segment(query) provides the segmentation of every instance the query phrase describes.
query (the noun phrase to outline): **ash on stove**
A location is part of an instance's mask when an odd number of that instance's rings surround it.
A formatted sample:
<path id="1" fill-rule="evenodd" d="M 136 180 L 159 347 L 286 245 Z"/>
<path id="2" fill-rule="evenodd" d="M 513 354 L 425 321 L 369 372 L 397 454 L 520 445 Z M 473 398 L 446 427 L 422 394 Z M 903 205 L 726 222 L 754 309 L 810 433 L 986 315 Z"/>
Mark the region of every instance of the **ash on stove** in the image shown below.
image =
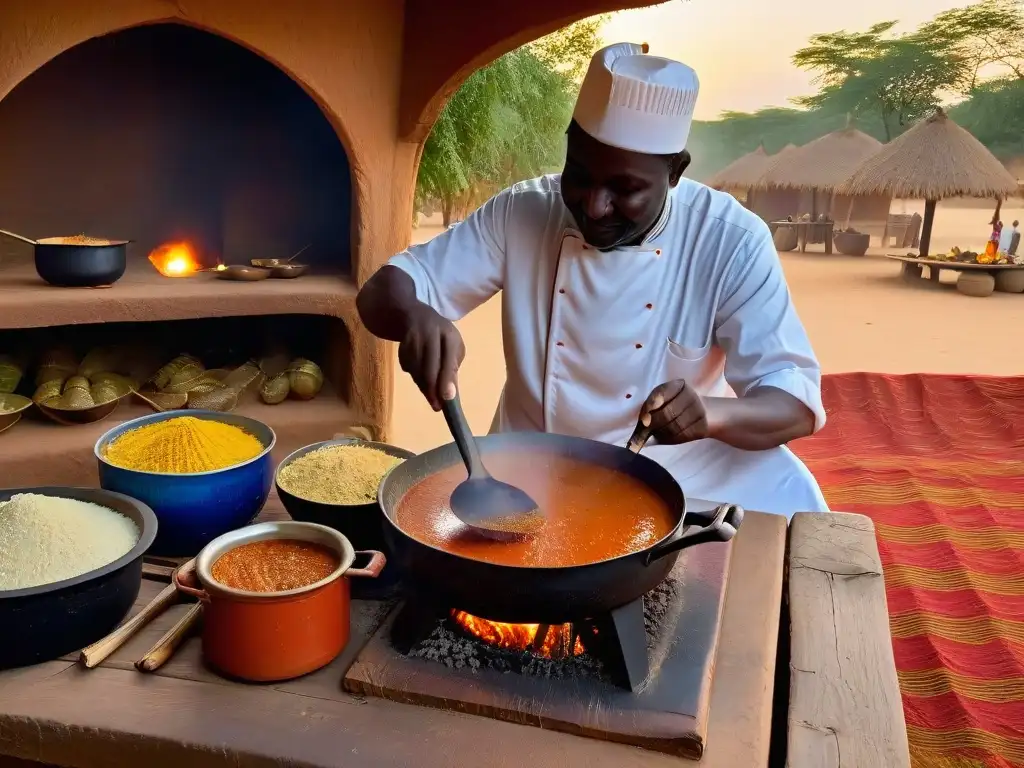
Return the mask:
<path id="1" fill-rule="evenodd" d="M 657 641 L 659 629 L 670 613 L 675 613 L 678 606 L 677 596 L 681 590 L 680 578 L 673 573 L 654 589 L 643 597 L 644 611 L 644 623 L 648 638 L 648 650 L 652 649 Z"/>
<path id="2" fill-rule="evenodd" d="M 439 662 L 450 668 L 474 670 L 485 669 L 551 678 L 582 678 L 607 680 L 608 676 L 601 660 L 589 652 L 561 659 L 548 658 L 527 650 L 523 651 L 503 648 L 471 636 L 444 618 L 437 625 L 426 639 L 417 644 L 408 654 L 413 657 Z M 675 604 L 680 585 L 674 573 L 644 597 L 644 619 L 649 651 L 656 646 L 660 626 L 670 614 L 675 613 Z M 582 641 L 586 645 L 585 634 Z"/>

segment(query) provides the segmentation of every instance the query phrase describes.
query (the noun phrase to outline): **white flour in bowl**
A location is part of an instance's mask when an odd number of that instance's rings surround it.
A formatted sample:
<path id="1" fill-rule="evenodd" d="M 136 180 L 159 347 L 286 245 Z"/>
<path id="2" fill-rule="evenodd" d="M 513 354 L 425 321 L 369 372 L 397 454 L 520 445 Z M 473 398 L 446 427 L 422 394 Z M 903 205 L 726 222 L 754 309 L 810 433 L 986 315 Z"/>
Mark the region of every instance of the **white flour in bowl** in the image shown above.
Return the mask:
<path id="1" fill-rule="evenodd" d="M 34 494 L 16 494 L 8 501 L 0 503 L 0 592 L 43 585 L 75 577 L 113 562 L 131 550 L 141 535 L 136 523 L 118 512 L 96 504 L 70 499 Z"/>

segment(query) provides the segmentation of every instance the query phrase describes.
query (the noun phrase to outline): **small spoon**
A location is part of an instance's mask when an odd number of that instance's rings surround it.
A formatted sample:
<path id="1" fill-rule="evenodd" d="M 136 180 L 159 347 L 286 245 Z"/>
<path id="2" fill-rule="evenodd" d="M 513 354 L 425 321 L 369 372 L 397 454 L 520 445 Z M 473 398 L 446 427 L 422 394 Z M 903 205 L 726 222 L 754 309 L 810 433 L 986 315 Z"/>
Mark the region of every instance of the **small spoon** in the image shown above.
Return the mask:
<path id="1" fill-rule="evenodd" d="M 450 497 L 452 511 L 463 523 L 485 537 L 503 541 L 513 540 L 538 533 L 546 522 L 536 503 L 522 490 L 492 477 L 483 464 L 476 441 L 465 417 L 458 395 L 452 399 L 442 401 L 442 412 L 468 471 L 468 478 L 457 486 Z"/>

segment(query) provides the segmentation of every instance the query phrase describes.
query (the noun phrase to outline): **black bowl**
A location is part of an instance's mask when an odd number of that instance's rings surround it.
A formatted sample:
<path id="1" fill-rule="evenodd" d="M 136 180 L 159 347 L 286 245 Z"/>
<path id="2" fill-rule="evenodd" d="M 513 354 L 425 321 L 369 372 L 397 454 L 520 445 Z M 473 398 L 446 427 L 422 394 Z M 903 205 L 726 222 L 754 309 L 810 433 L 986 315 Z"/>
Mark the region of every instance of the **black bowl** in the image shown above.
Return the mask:
<path id="1" fill-rule="evenodd" d="M 100 246 L 53 244 L 40 243 L 35 246 L 35 263 L 36 271 L 42 279 L 51 285 L 65 287 L 93 287 L 111 285 L 122 277 L 126 271 L 127 255 L 127 243 Z"/>
<path id="2" fill-rule="evenodd" d="M 300 498 L 284 490 L 278 481 L 280 470 L 303 455 L 326 446 L 359 444 L 405 460 L 415 457 L 414 453 L 388 444 L 361 440 L 357 438 L 341 438 L 312 444 L 299 449 L 282 460 L 275 473 L 275 486 L 281 502 L 293 520 L 323 525 L 342 533 L 352 544 L 355 550 L 377 550 L 389 555 L 383 531 L 383 513 L 377 501 L 356 505 L 343 505 L 323 503 Z M 384 574 L 376 579 L 351 579 L 353 595 L 360 597 L 369 597 L 390 592 L 398 579 L 397 568 L 385 568 Z"/>
<path id="3" fill-rule="evenodd" d="M 38 487 L 0 490 L 0 501 L 7 501 L 17 493 L 34 493 L 95 503 L 126 515 L 138 525 L 141 535 L 134 548 L 119 559 L 105 566 L 70 579 L 30 588 L 0 592 L 0 670 L 49 661 L 92 644 L 112 631 L 131 609 L 138 595 L 142 578 L 142 557 L 156 536 L 157 519 L 149 507 L 125 495 L 92 488 Z"/>

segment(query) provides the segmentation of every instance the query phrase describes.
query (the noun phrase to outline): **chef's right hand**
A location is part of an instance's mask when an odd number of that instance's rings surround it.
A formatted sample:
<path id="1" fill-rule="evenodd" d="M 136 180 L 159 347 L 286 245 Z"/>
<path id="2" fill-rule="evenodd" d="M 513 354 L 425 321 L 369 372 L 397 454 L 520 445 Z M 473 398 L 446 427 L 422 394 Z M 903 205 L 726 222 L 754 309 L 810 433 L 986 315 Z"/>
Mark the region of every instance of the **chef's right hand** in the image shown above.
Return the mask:
<path id="1" fill-rule="evenodd" d="M 399 345 L 399 362 L 402 369 L 412 377 L 434 411 L 440 411 L 442 399 L 447 400 L 454 398 L 457 391 L 457 372 L 465 357 L 465 347 L 461 335 L 454 324 L 424 304 L 409 320 L 408 330 Z"/>

